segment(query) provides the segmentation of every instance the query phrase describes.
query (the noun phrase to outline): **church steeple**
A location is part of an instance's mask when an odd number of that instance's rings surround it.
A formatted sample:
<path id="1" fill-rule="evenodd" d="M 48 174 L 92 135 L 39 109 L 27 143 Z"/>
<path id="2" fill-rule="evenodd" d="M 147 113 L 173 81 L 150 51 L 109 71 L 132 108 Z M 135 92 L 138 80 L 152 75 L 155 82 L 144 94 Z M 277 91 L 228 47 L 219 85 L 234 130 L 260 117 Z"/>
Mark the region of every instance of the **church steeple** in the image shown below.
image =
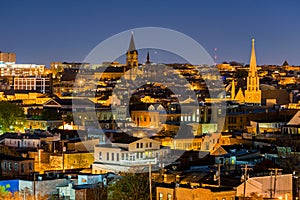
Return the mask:
<path id="1" fill-rule="evenodd" d="M 150 62 L 150 56 L 148 51 L 147 53 L 146 64 L 149 64 Z"/>
<path id="2" fill-rule="evenodd" d="M 234 100 L 235 98 L 235 83 L 234 79 L 232 79 L 231 88 L 231 99 Z"/>
<path id="3" fill-rule="evenodd" d="M 133 31 L 131 34 L 131 37 L 129 47 L 128 52 L 136 51 L 134 39 L 133 35 Z"/>
<path id="4" fill-rule="evenodd" d="M 252 38 L 252 48 L 250 60 L 250 65 L 249 76 L 255 77 L 253 76 L 255 76 L 257 72 L 256 61 L 255 46 L 255 40 L 256 39 Z"/>
<path id="5" fill-rule="evenodd" d="M 126 63 L 127 67 L 132 68 L 137 67 L 138 65 L 138 53 L 135 46 L 134 38 L 133 33 L 131 33 L 131 37 L 128 50 L 126 54 Z"/>
<path id="6" fill-rule="evenodd" d="M 252 47 L 250 61 L 250 65 L 247 80 L 247 88 L 245 92 L 245 103 L 254 104 L 261 104 L 261 91 L 259 88 L 259 79 L 258 75 L 256 62 L 255 47 L 255 41 L 256 40 L 252 39 Z"/>

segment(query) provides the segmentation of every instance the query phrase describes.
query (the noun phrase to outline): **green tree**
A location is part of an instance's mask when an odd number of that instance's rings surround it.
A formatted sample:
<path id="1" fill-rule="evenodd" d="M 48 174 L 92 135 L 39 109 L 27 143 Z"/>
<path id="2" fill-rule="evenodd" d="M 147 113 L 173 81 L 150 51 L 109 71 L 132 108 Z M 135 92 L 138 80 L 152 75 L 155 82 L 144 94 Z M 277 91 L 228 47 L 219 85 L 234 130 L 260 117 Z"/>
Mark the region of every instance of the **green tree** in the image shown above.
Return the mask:
<path id="1" fill-rule="evenodd" d="M 8 188 L 9 190 L 10 186 L 8 183 L 6 186 L 0 186 L 0 199 L 2 199 L 8 195 L 9 193 Z"/>
<path id="2" fill-rule="evenodd" d="M 61 115 L 56 111 L 51 109 L 45 109 L 42 111 L 41 118 L 43 120 L 57 120 L 61 119 Z"/>
<path id="3" fill-rule="evenodd" d="M 16 105 L 9 102 L 3 101 L 1 102 L 0 103 L 0 123 L 1 129 L 3 132 L 14 131 L 18 129 L 16 128 L 22 128 L 25 121 L 25 119 L 24 110 L 20 107 Z"/>
<path id="4" fill-rule="evenodd" d="M 118 180 L 117 181 L 110 184 L 108 188 L 108 199 L 111 200 L 148 200 L 149 198 L 149 187 L 148 174 L 146 173 L 128 173 L 123 176 Z"/>

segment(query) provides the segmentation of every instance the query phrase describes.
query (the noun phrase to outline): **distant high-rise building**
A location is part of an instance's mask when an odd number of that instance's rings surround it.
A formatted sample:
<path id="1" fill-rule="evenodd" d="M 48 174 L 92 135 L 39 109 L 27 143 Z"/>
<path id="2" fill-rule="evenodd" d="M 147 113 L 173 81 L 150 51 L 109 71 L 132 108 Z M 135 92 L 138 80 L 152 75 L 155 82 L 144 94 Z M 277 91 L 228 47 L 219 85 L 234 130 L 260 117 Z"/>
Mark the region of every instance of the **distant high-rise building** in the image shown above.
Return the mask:
<path id="1" fill-rule="evenodd" d="M 245 91 L 245 103 L 254 104 L 261 104 L 261 91 L 259 88 L 259 79 L 258 75 L 256 62 L 255 47 L 255 41 L 256 40 L 252 39 L 252 49 L 250 61 L 250 66 L 247 79 L 247 88 Z"/>
<path id="2" fill-rule="evenodd" d="M 8 63 L 6 62 L 11 63 L 16 63 L 16 54 L 14 53 L 9 53 L 1 52 L 0 50 L 0 62 L 3 63 Z"/>

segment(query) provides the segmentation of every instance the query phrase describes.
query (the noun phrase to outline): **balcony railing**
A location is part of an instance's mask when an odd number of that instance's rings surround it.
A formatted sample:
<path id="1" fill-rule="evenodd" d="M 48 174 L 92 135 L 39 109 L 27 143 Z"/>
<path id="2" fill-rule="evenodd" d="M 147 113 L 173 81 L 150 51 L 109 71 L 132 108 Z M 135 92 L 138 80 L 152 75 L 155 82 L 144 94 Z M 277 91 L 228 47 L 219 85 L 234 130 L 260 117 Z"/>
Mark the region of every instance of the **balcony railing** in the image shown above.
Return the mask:
<path id="1" fill-rule="evenodd" d="M 157 164 L 157 158 L 141 158 L 143 159 L 127 160 L 120 160 L 120 164 L 126 166 L 135 166 L 144 165 L 153 164 Z"/>

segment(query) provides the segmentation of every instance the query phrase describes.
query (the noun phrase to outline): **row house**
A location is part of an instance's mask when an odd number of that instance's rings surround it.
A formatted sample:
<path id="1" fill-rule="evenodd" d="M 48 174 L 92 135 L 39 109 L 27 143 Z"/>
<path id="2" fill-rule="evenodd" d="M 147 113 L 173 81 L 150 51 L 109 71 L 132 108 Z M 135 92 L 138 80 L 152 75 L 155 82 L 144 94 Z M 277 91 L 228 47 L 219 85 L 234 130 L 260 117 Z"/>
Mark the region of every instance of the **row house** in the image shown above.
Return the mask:
<path id="1" fill-rule="evenodd" d="M 127 172 L 131 170 L 136 170 L 147 167 L 150 163 L 156 165 L 160 162 L 164 162 L 168 157 L 170 153 L 170 149 L 167 147 L 162 147 L 160 142 L 152 139 L 146 138 L 138 139 L 140 138 L 130 137 L 128 136 L 127 138 L 125 137 L 117 139 L 117 140 L 112 138 L 105 144 L 99 144 L 95 146 L 94 153 L 94 162 L 92 166 L 93 174 L 101 173 L 109 171 L 116 172 Z"/>
<path id="2" fill-rule="evenodd" d="M 6 133 L 0 136 L 0 143 L 4 144 L 6 146 L 20 148 L 36 148 L 40 146 L 41 144 L 40 138 L 37 136 L 33 134 L 29 134 L 11 133 Z"/>

